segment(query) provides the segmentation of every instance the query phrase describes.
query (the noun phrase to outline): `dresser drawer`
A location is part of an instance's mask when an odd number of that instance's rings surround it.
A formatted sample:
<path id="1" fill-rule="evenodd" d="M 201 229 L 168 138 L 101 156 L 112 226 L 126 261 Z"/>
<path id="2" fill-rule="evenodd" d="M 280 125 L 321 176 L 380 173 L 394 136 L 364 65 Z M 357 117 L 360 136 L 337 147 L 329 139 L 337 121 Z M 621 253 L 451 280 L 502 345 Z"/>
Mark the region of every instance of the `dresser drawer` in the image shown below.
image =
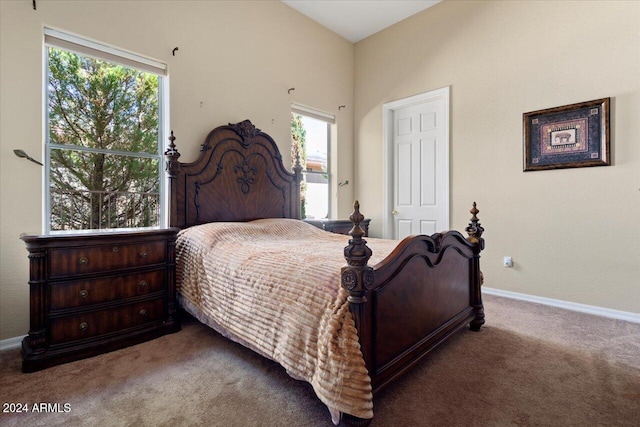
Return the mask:
<path id="1" fill-rule="evenodd" d="M 152 241 L 132 244 L 121 244 L 64 248 L 55 248 L 50 250 L 49 259 L 49 277 L 53 279 L 67 276 L 109 271 L 113 270 L 157 264 L 165 262 L 166 241 Z"/>
<path id="2" fill-rule="evenodd" d="M 50 307 L 52 311 L 69 308 L 89 306 L 89 305 L 125 299 L 136 296 L 146 295 L 164 290 L 165 270 L 159 269 L 148 272 L 96 278 L 85 280 L 84 279 L 67 282 L 53 283 L 50 287 Z"/>
<path id="3" fill-rule="evenodd" d="M 163 319 L 165 315 L 164 298 L 158 299 L 90 312 L 60 317 L 51 317 L 50 322 L 50 344 L 55 345 L 94 337 L 118 331 Z"/>

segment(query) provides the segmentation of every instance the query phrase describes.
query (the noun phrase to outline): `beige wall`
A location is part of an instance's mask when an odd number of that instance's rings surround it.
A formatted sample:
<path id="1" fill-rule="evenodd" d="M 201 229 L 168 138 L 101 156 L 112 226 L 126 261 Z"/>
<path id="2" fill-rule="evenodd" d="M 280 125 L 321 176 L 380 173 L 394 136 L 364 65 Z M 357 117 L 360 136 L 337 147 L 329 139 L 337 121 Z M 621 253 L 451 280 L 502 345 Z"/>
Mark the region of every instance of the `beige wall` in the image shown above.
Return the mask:
<path id="1" fill-rule="evenodd" d="M 170 77 L 170 126 L 175 132 L 183 161 L 193 161 L 206 134 L 216 126 L 249 118 L 257 126 L 275 138 L 287 162 L 289 158 L 289 114 L 292 101 L 336 114 L 338 127 L 338 170 L 335 179 L 353 181 L 353 45 L 278 1 L 193 2 L 187 1 L 39 1 L 35 12 L 29 1 L 0 1 L 1 26 L 0 41 L 0 187 L 0 340 L 28 333 L 28 273 L 27 252 L 19 237 L 20 232 L 41 232 L 42 190 L 42 168 L 13 156 L 12 149 L 19 148 L 42 160 L 43 146 L 43 27 L 48 26 L 100 41 L 168 63 Z M 353 186 L 339 188 L 339 215 L 346 215 L 353 200 Z M 179 47 L 175 57 L 170 54 L 175 46 Z M 297 88 L 289 95 L 286 90 L 291 87 Z M 348 106 L 338 112 L 338 105 Z"/>
<path id="2" fill-rule="evenodd" d="M 640 2 L 588 1 L 523 1 L 445 1 L 355 45 L 355 80 L 356 190 L 363 212 L 372 218 L 372 234 L 381 233 L 382 205 L 382 104 L 446 86 L 451 86 L 451 227 L 462 231 L 468 223 L 470 203 L 477 201 L 488 247 L 481 258 L 487 287 L 640 313 L 640 59 Z M 611 96 L 613 166 L 522 173 L 522 113 L 590 100 Z M 515 269 L 502 268 L 502 257 L 513 256 Z"/>

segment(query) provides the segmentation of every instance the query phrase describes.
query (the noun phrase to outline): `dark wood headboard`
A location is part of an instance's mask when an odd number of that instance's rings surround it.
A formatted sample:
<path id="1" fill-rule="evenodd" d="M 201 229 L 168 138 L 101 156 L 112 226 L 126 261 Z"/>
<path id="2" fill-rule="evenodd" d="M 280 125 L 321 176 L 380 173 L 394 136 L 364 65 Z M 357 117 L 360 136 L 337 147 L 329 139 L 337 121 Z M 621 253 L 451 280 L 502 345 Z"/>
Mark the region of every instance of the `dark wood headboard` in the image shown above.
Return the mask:
<path id="1" fill-rule="evenodd" d="M 300 219 L 300 196 L 301 166 L 294 167 L 294 173 L 289 172 L 282 163 L 282 157 L 274 140 L 268 135 L 255 127 L 248 119 L 240 123 L 217 127 L 209 133 L 201 147 L 199 158 L 191 163 L 179 163 L 180 154 L 176 148 L 173 130 L 170 138 L 171 144 L 165 153 L 170 195 L 169 226 L 184 228 L 194 225 L 219 221 L 246 221 L 265 218 L 289 218 Z"/>

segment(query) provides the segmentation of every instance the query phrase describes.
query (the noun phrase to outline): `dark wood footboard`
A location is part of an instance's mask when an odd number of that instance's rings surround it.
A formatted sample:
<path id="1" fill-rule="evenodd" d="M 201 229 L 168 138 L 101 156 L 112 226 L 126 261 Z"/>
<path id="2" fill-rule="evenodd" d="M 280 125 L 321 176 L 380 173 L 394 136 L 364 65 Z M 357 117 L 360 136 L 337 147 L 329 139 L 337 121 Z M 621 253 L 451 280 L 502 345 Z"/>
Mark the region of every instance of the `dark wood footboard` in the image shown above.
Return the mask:
<path id="1" fill-rule="evenodd" d="M 344 250 L 348 265 L 342 269 L 342 286 L 349 291 L 350 308 L 354 318 L 360 339 L 362 351 L 371 379 L 374 393 L 407 370 L 454 333 L 467 325 L 473 330 L 478 330 L 485 321 L 480 288 L 483 280 L 479 265 L 480 252 L 484 247 L 483 230 L 476 216 L 478 212 L 474 203 L 471 222 L 466 230 L 470 237 L 466 238 L 456 230 L 438 234 L 406 237 L 389 256 L 373 267 L 367 264 L 371 251 L 362 237 L 364 233 L 359 224 L 363 217 L 356 201 L 354 214 L 350 217 L 354 223 L 349 244 Z"/>

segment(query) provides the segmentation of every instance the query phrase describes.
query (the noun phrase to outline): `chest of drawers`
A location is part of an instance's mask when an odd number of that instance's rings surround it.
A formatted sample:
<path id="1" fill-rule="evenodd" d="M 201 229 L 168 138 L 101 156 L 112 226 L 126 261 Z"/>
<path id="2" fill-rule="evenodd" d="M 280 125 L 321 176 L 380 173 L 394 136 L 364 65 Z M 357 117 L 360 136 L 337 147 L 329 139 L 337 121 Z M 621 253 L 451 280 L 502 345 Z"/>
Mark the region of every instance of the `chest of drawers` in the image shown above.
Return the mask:
<path id="1" fill-rule="evenodd" d="M 175 243 L 177 228 L 151 230 L 21 236 L 29 251 L 30 273 L 30 329 L 22 344 L 23 372 L 32 372 L 54 365 L 92 356 L 142 342 L 180 329 L 175 300 Z"/>

